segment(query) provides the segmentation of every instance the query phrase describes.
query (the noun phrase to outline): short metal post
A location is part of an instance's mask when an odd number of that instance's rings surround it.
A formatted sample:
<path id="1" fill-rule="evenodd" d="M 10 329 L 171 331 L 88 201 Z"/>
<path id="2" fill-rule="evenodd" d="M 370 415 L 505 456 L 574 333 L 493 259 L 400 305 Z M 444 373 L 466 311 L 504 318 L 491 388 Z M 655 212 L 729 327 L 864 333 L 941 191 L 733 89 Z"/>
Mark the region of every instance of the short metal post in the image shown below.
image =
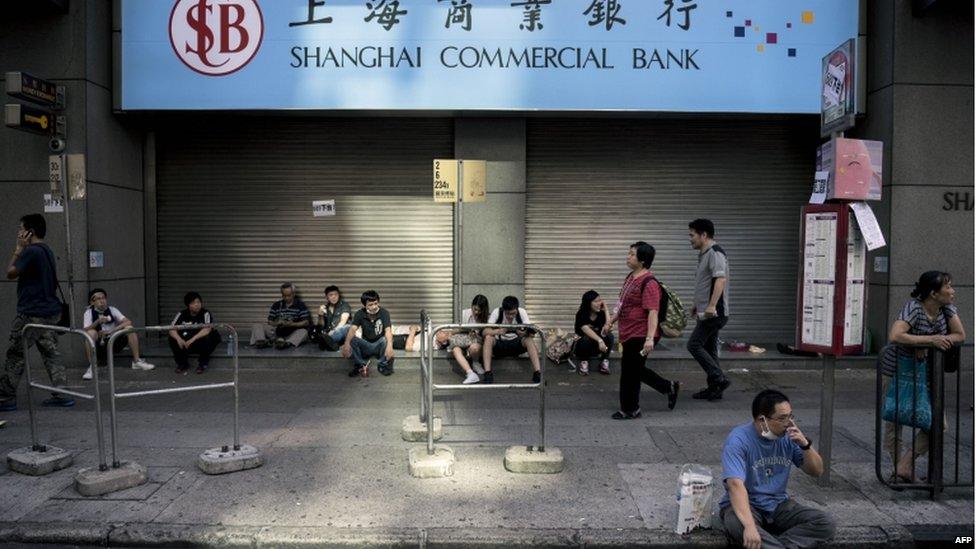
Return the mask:
<path id="1" fill-rule="evenodd" d="M 116 393 L 114 375 L 114 341 L 119 337 L 135 331 L 129 328 L 113 333 L 106 344 L 107 349 L 107 367 L 109 376 L 110 402 L 110 424 L 112 455 L 112 467 L 117 468 L 122 466 L 118 459 L 117 434 L 116 399 Z M 93 379 L 97 385 L 97 373 L 95 373 L 96 367 L 93 371 Z"/>
<path id="2" fill-rule="evenodd" d="M 942 491 L 943 479 L 944 433 L 943 429 L 944 421 L 944 371 L 945 353 L 939 349 L 934 349 L 929 352 L 931 368 L 931 383 L 930 387 L 931 409 L 931 426 L 929 433 L 928 481 L 932 486 L 931 493 L 932 499 L 936 499 L 938 493 Z"/>
<path id="3" fill-rule="evenodd" d="M 830 476 L 832 445 L 835 386 L 836 357 L 829 355 L 824 355 L 823 362 L 820 420 L 820 433 L 819 450 L 824 466 L 824 471 L 818 482 L 823 486 L 830 485 Z"/>
<path id="4" fill-rule="evenodd" d="M 428 455 L 434 455 L 434 430 L 433 407 L 433 384 L 432 380 L 433 374 L 432 370 L 433 352 L 433 340 L 437 332 L 430 333 L 430 341 L 427 349 L 428 363 L 430 370 L 427 374 L 427 381 L 426 385 L 427 389 L 426 398 L 427 406 L 426 410 L 427 414 L 426 422 L 427 430 L 427 451 Z M 428 328 L 430 322 L 428 318 Z"/>
<path id="5" fill-rule="evenodd" d="M 239 433 L 239 343 L 240 339 L 236 329 L 232 326 L 227 325 L 234 344 L 233 348 L 234 384 L 233 388 L 234 394 L 234 423 L 233 427 L 234 445 L 234 450 L 236 451 L 241 449 Z"/>
<path id="6" fill-rule="evenodd" d="M 29 326 L 25 326 L 21 332 L 23 347 L 24 360 L 27 384 L 27 399 L 32 445 L 32 450 L 38 452 L 42 452 L 46 451 L 46 446 L 38 444 L 36 422 L 31 393 L 32 393 L 32 383 L 30 363 L 29 342 L 27 335 Z"/>
<path id="7" fill-rule="evenodd" d="M 546 380 L 545 373 L 546 353 L 547 349 L 546 344 L 545 337 L 541 332 L 537 332 L 540 336 L 541 343 L 540 348 L 540 381 L 539 385 L 540 393 L 540 445 L 537 451 L 544 452 L 546 447 L 546 430 L 545 426 L 546 420 L 545 414 L 546 410 Z"/>
<path id="8" fill-rule="evenodd" d="M 91 368 L 92 374 L 95 413 L 98 445 L 99 463 L 99 470 L 104 471 L 108 469 L 105 453 L 104 444 L 104 432 L 100 393 L 100 387 L 97 366 L 97 349 L 96 344 L 86 332 L 78 330 L 85 338 L 85 343 L 89 348 L 89 367 Z"/>

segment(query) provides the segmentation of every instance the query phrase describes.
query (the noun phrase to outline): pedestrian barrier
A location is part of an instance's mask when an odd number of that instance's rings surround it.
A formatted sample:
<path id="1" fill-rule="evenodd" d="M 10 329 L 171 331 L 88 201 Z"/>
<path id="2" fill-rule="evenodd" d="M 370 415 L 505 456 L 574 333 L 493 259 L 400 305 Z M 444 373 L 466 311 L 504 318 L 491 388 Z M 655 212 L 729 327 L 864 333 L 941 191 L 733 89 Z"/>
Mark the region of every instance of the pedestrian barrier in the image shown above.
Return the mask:
<path id="1" fill-rule="evenodd" d="M 415 416 L 409 416 L 403 421 L 401 435 L 404 440 L 410 442 L 418 442 L 425 441 L 427 437 L 427 419 L 429 414 L 427 408 L 427 374 L 429 370 L 429 356 L 427 350 L 428 346 L 425 329 L 429 324 L 430 320 L 426 310 L 422 310 L 420 314 L 420 323 L 421 329 L 420 338 L 420 384 L 421 390 L 420 394 L 419 413 Z M 442 435 L 442 423 L 440 418 L 434 417 L 432 426 L 434 440 L 439 440 Z"/>
<path id="2" fill-rule="evenodd" d="M 409 468 L 411 475 L 420 478 L 433 478 L 453 475 L 454 453 L 448 446 L 435 446 L 435 419 L 433 415 L 433 399 L 435 391 L 450 392 L 522 390 L 539 390 L 539 443 L 535 446 L 515 446 L 507 448 L 504 461 L 507 471 L 518 473 L 557 473 L 563 470 L 563 457 L 560 449 L 546 446 L 546 416 L 545 342 L 543 337 L 540 350 L 540 383 L 458 384 L 434 384 L 433 377 L 434 342 L 436 334 L 443 330 L 524 329 L 531 330 L 538 334 L 544 333 L 536 324 L 446 324 L 431 328 L 431 319 L 422 313 L 422 355 L 427 356 L 421 360 L 421 388 L 422 400 L 420 418 L 429 420 L 424 422 L 426 429 L 426 447 L 412 448 L 409 454 Z"/>
<path id="3" fill-rule="evenodd" d="M 927 490 L 933 500 L 947 487 L 973 487 L 973 439 L 968 440 L 968 452 L 963 456 L 963 434 L 972 435 L 973 409 L 968 410 L 969 426 L 961 430 L 962 419 L 960 350 L 958 346 L 946 351 L 931 347 L 889 344 L 879 353 L 877 365 L 875 436 L 875 470 L 878 480 L 884 485 L 895 490 Z M 883 358 L 890 348 L 901 348 L 908 360 L 897 360 L 894 374 L 886 386 L 881 366 Z M 911 458 L 911 475 L 897 475 L 898 462 L 902 457 L 902 426 L 911 429 L 911 443 L 906 450 Z M 927 478 L 916 477 L 917 444 L 924 444 L 928 445 Z M 955 440 L 951 450 L 953 458 L 952 472 L 947 480 L 945 473 L 945 444 L 948 434 Z M 883 452 L 891 447 L 887 438 L 893 438 L 892 473 L 885 475 L 883 469 Z M 946 369 L 951 376 L 954 372 L 954 398 L 946 399 Z M 930 410 L 930 429 L 918 427 Z M 963 467 L 968 464 L 968 479 Z M 892 431 L 886 438 L 887 429 Z M 883 417 L 886 411 L 889 418 Z"/>
<path id="4" fill-rule="evenodd" d="M 104 439 L 97 373 L 94 372 L 94 366 L 96 362 L 95 343 L 84 330 L 67 328 L 59 326 L 30 323 L 24 326 L 21 332 L 24 349 L 24 365 L 28 388 L 27 393 L 27 400 L 31 437 L 31 446 L 13 450 L 7 454 L 8 467 L 12 470 L 23 474 L 38 476 L 47 474 L 70 466 L 73 460 L 72 454 L 66 450 L 56 447 L 39 443 L 38 439 L 35 413 L 32 396 L 32 389 L 40 389 L 69 395 L 79 398 L 94 401 L 99 461 L 99 469 L 108 470 L 105 458 Z M 60 333 L 78 335 L 83 339 L 89 350 L 90 364 L 93 368 L 94 386 L 92 395 L 36 382 L 32 380 L 29 349 L 30 341 L 27 336 L 30 331 L 49 331 Z"/>
<path id="5" fill-rule="evenodd" d="M 232 388 L 234 397 L 233 424 L 233 447 L 226 445 L 206 450 L 198 458 L 197 465 L 205 474 L 219 474 L 255 468 L 263 464 L 263 459 L 256 447 L 240 444 L 239 429 L 239 360 L 237 331 L 230 324 L 180 324 L 179 329 L 225 329 L 230 332 L 233 364 L 233 381 L 192 385 L 190 386 L 117 393 L 114 374 L 114 343 L 117 338 L 140 332 L 149 333 L 168 332 L 174 329 L 174 325 L 139 327 L 130 327 L 113 333 L 107 342 L 108 358 L 112 468 L 107 472 L 87 479 L 86 492 L 108 493 L 141 484 L 146 481 L 146 471 L 144 467 L 132 461 L 122 462 L 118 456 L 118 425 L 116 405 L 116 399 L 205 390 Z"/>

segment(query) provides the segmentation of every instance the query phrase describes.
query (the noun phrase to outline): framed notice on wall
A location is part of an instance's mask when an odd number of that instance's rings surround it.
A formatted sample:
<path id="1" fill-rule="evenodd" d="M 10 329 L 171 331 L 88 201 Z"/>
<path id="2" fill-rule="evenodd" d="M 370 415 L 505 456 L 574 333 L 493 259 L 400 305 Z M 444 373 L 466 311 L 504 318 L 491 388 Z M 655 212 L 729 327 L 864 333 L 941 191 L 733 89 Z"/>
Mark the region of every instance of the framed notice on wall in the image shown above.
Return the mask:
<path id="1" fill-rule="evenodd" d="M 801 223 L 802 262 L 799 271 L 798 297 L 797 346 L 803 350 L 837 356 L 863 353 L 866 300 L 866 261 L 867 251 L 864 240 L 848 204 L 804 205 Z"/>

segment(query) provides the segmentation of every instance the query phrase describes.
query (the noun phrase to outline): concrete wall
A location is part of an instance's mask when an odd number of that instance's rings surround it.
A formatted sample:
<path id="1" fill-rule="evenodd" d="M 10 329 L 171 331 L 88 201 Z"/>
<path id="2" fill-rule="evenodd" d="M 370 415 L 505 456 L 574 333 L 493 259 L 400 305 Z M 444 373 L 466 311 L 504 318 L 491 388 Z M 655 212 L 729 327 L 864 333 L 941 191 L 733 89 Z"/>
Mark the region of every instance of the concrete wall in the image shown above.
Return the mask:
<path id="1" fill-rule="evenodd" d="M 145 273 L 143 252 L 142 131 L 126 127 L 123 119 L 112 114 L 112 9 L 111 0 L 70 1 L 68 14 L 52 12 L 27 3 L 0 19 L 0 78 L 5 71 L 24 71 L 66 86 L 67 152 L 86 155 L 88 198 L 70 203 L 75 321 L 79 325 L 89 287 L 102 286 L 110 292 L 110 301 L 137 323 L 144 323 Z M 5 199 L 0 206 L 5 225 L 0 232 L 0 251 L 13 249 L 17 218 L 26 213 L 43 211 L 42 194 L 49 192 L 47 170 L 47 138 L 0 127 L 0 185 Z M 64 214 L 45 214 L 49 227 L 48 239 L 59 260 L 59 276 L 67 293 L 68 268 Z M 0 282 L 0 333 L 6 333 L 15 312 L 16 282 Z M 104 251 L 106 267 L 88 269 L 88 250 Z M 69 355 L 72 362 L 79 362 L 81 356 L 75 348 Z"/>
<path id="2" fill-rule="evenodd" d="M 973 233 L 974 219 L 972 209 L 944 209 L 946 192 L 954 201 L 955 193 L 974 195 L 973 10 L 972 3 L 941 1 L 924 13 L 912 14 L 912 2 L 894 0 L 872 0 L 868 2 L 867 38 L 868 68 L 867 118 L 859 124 L 855 136 L 885 141 L 885 174 L 884 201 L 875 208 L 890 245 L 872 255 L 889 258 L 889 273 L 872 273 L 869 324 L 873 333 L 883 339 L 893 318 L 898 314 L 920 273 L 937 268 L 953 274 L 960 314 L 969 332 L 973 334 Z"/>
<path id="3" fill-rule="evenodd" d="M 466 204 L 463 212 L 462 309 L 469 306 L 474 296 L 480 293 L 487 297 L 492 308 L 498 307 L 505 296 L 514 295 L 524 304 L 524 262 L 526 195 L 526 131 L 524 119 L 457 118 L 455 125 L 455 157 L 461 159 L 488 160 L 488 201 Z"/>

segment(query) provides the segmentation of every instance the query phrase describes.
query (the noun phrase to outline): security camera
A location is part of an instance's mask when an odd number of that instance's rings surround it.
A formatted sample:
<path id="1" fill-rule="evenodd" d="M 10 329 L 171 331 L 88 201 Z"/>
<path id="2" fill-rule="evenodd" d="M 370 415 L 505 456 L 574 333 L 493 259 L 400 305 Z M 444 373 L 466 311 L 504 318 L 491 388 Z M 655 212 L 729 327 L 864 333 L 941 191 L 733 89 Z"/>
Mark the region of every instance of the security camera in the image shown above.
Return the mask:
<path id="1" fill-rule="evenodd" d="M 50 152 L 55 153 L 60 153 L 64 151 L 66 147 L 66 142 L 64 139 L 55 137 L 50 139 L 49 144 L 48 143 Z"/>

